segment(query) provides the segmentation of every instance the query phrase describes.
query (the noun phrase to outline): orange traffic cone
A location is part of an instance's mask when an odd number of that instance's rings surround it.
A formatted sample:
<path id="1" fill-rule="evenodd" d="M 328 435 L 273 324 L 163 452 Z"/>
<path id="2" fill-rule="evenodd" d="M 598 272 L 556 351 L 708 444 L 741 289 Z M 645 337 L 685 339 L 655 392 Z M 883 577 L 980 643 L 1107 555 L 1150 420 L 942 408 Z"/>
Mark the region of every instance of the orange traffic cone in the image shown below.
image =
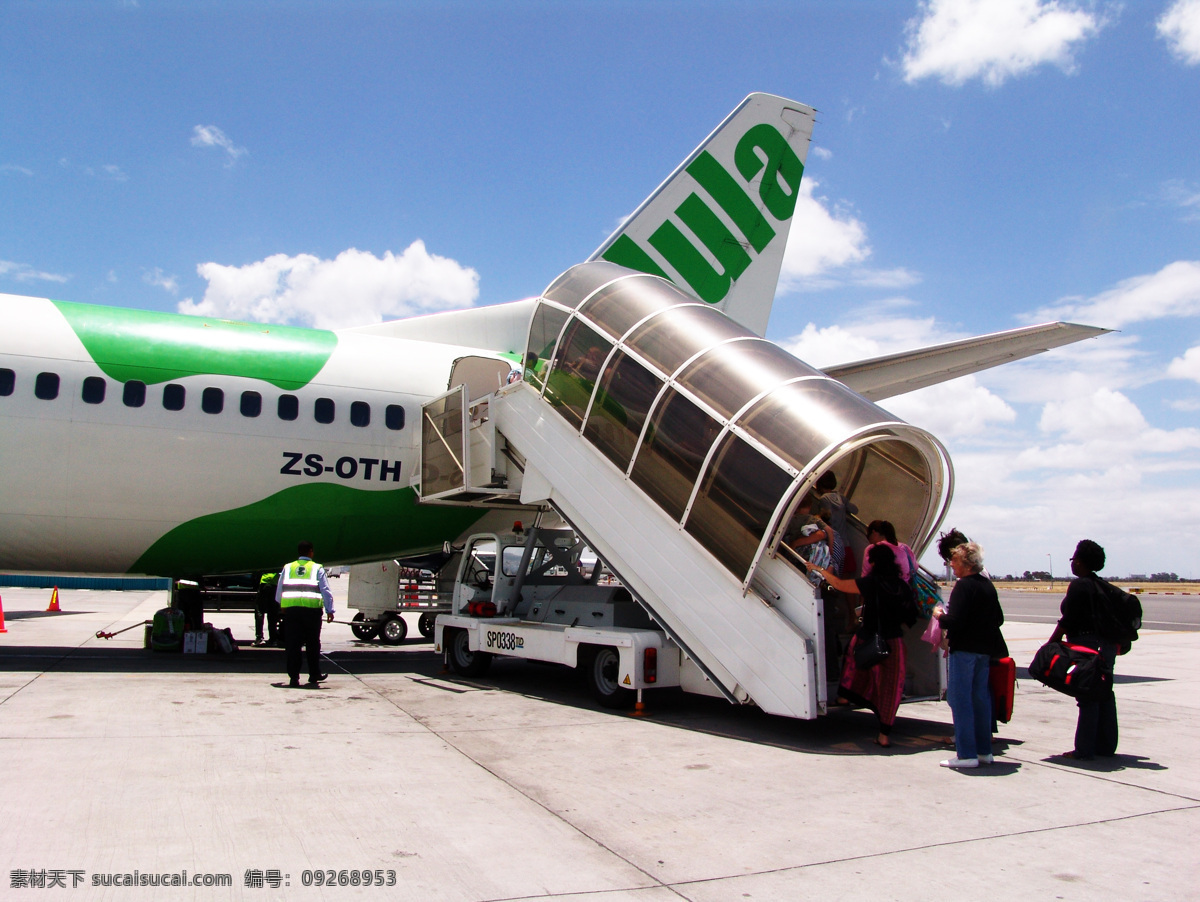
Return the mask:
<path id="1" fill-rule="evenodd" d="M 58 588 L 56 585 L 53 590 L 49 607 L 47 608 L 47 612 L 61 612 L 58 595 Z"/>
<path id="2" fill-rule="evenodd" d="M 4 622 L 3 610 L 2 605 L 2 599 L 0 599 L 0 633 L 4 633 L 7 632 Z"/>

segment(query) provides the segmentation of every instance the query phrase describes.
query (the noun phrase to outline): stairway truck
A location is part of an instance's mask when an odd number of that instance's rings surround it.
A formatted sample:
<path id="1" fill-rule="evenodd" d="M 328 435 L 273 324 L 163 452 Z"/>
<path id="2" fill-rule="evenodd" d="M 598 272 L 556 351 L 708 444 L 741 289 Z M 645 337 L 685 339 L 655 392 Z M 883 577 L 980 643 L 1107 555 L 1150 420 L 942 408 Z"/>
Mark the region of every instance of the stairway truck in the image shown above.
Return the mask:
<path id="1" fill-rule="evenodd" d="M 827 606 L 789 552 L 827 491 L 836 490 L 845 520 L 833 523 L 858 570 L 872 521 L 889 521 L 899 539 L 922 553 L 936 534 L 951 498 L 953 477 L 948 453 L 935 437 L 872 402 L 888 393 L 859 394 L 837 379 L 806 364 L 666 279 L 600 259 L 571 268 L 542 293 L 529 320 L 522 377 L 483 394 L 466 383 L 423 405 L 419 478 L 413 477 L 422 502 L 494 509 L 517 505 L 551 510 L 579 534 L 622 582 L 653 622 L 600 627 L 662 630 L 681 651 L 679 682 L 686 689 L 691 660 L 731 704 L 753 703 L 768 714 L 807 719 L 826 713 L 836 694 L 848 623 L 846 603 Z M 452 616 L 493 616 L 548 623 L 546 611 L 525 595 L 469 609 L 456 602 Z M 935 696 L 942 680 L 934 656 L 922 651 L 911 644 L 905 691 L 909 698 Z M 589 618 L 557 603 L 565 628 L 585 626 Z M 461 651 L 489 655 L 471 635 L 455 638 Z"/>
<path id="2" fill-rule="evenodd" d="M 632 703 L 640 690 L 675 686 L 716 696 L 720 693 L 635 600 L 627 588 L 610 575 L 572 530 L 531 529 L 524 532 L 474 534 L 466 541 L 455 584 L 450 613 L 436 617 L 435 646 L 452 670 L 465 677 L 485 674 L 494 658 L 503 657 L 554 663 L 577 669 L 591 694 L 605 707 L 622 707 Z"/>

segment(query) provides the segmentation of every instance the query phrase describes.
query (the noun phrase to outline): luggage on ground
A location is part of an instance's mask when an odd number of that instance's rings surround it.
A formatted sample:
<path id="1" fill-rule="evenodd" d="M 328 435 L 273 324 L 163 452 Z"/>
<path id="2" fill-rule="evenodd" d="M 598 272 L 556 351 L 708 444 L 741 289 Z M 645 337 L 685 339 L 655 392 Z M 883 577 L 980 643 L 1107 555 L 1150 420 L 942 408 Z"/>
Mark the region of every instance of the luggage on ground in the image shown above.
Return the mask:
<path id="1" fill-rule="evenodd" d="M 1030 676 L 1052 689 L 1086 702 L 1099 697 L 1112 683 L 1112 674 L 1104 667 L 1098 650 L 1086 646 L 1063 642 L 1047 642 L 1038 650 L 1029 666 Z"/>
<path id="2" fill-rule="evenodd" d="M 1016 667 L 1014 661 L 1010 656 L 991 661 L 989 673 L 989 688 L 991 696 L 993 714 L 998 722 L 1007 723 L 1011 720 L 1015 690 Z"/>
<path id="3" fill-rule="evenodd" d="M 151 648 L 156 651 L 181 651 L 184 637 L 184 615 L 182 609 L 175 607 L 170 607 L 159 610 L 154 614 L 151 629 Z"/>

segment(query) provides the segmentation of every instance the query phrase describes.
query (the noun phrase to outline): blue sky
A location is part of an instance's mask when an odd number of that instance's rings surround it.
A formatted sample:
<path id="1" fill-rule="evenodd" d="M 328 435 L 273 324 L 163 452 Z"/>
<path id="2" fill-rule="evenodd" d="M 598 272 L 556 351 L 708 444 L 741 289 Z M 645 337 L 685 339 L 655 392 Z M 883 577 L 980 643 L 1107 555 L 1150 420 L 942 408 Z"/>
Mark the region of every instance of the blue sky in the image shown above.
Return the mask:
<path id="1" fill-rule="evenodd" d="M 820 110 L 769 336 L 818 366 L 1056 318 L 1120 329 L 1120 333 L 884 403 L 940 436 L 951 449 L 959 482 L 949 521 L 983 542 L 993 573 L 1053 568 L 1062 576 L 1075 541 L 1087 535 L 1109 548 L 1110 573 L 1169 571 L 1200 578 L 1200 152 L 1200 0 L 1125 3 L 1022 0 L 806 3 L 712 2 L 334 3 L 6 2 L 0 13 L 0 291 L 96 303 L 333 326 L 529 296 L 591 252 L 747 93 L 767 90 Z"/>

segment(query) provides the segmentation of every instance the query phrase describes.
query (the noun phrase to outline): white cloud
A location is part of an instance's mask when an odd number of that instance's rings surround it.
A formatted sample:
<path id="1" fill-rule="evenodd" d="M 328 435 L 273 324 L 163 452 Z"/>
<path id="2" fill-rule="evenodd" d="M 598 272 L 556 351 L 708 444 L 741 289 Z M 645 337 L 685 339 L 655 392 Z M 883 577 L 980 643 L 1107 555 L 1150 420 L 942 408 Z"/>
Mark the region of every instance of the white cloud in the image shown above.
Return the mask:
<path id="1" fill-rule="evenodd" d="M 928 77 L 937 77 L 945 84 L 957 86 L 977 77 L 993 88 L 1008 78 L 1026 73 L 1045 63 L 1052 63 L 1068 71 L 1073 67 L 1072 47 L 1098 32 L 1104 23 L 1094 15 L 1069 3 L 1035 0 L 925 0 L 918 16 L 907 23 L 907 47 L 902 63 L 905 81 L 912 83 Z"/>
<path id="2" fill-rule="evenodd" d="M 470 306 L 478 296 L 478 273 L 454 260 L 429 253 L 419 239 L 398 255 L 388 252 L 381 257 L 351 248 L 330 261 L 311 255 L 276 255 L 239 267 L 210 262 L 198 265 L 197 272 L 210 283 L 201 302 L 186 299 L 178 305 L 179 312 L 243 320 L 309 325 L 321 328 L 336 328 L 376 323 L 386 319 Z"/>
<path id="3" fill-rule="evenodd" d="M 911 318 L 888 316 L 878 316 L 859 320 L 847 325 L 833 325 L 821 328 L 810 322 L 799 335 L 779 342 L 788 351 L 813 366 L 827 368 L 838 364 L 867 359 L 949 341 L 964 336 L 946 331 L 937 326 L 933 318 Z"/>
<path id="4" fill-rule="evenodd" d="M 1187 65 L 1200 65 L 1200 0 L 1178 0 L 1160 17 L 1157 23 L 1158 34 L 1167 42 L 1171 53 Z"/>
<path id="5" fill-rule="evenodd" d="M 1045 443 L 1019 427 L 964 437 L 949 436 L 947 442 L 956 470 L 956 495 L 946 524 L 958 526 L 987 547 L 994 573 L 1020 572 L 1026 569 L 1045 569 L 1046 554 L 1053 554 L 1058 576 L 1067 572 L 1066 561 L 1078 538 L 1091 537 L 1109 549 L 1109 573 L 1122 574 L 1168 569 L 1192 576 L 1200 576 L 1195 567 L 1185 573 L 1176 554 L 1161 546 L 1161 530 L 1130 529 L 1130 522 L 1150 515 L 1185 547 L 1200 539 L 1200 463 L 1196 462 L 1200 431 L 1193 428 L 1166 430 L 1149 427 L 1137 406 L 1121 394 L 1102 387 L 1088 395 L 1046 405 L 1041 418 Z"/>
<path id="6" fill-rule="evenodd" d="M 820 183 L 807 177 L 801 183 L 781 270 L 779 290 L 783 292 L 791 291 L 830 270 L 861 262 L 872 253 L 867 240 L 865 225 L 845 211 L 830 211 L 826 206 L 826 199 L 815 197 L 813 193 Z"/>
<path id="7" fill-rule="evenodd" d="M 1112 334 L 883 401 L 883 407 L 905 421 L 929 430 L 947 445 L 955 471 L 955 497 L 944 527 L 957 526 L 985 545 L 993 572 L 1004 573 L 1046 568 L 1051 553 L 1058 575 L 1065 575 L 1070 552 L 1079 538 L 1092 537 L 1110 549 L 1111 573 L 1184 571 L 1176 554 L 1161 547 L 1161 533 L 1129 528 L 1128 517 L 1155 511 L 1181 541 L 1200 541 L 1200 428 L 1156 428 L 1125 391 L 1163 377 L 1168 366 L 1143 347 L 1137 335 Z M 825 367 L 965 337 L 932 318 L 898 314 L 884 306 L 859 319 L 818 327 L 814 323 L 781 345 L 812 365 Z M 1184 361 L 1200 361 L 1200 350 Z M 895 298 L 893 306 L 911 302 Z M 1184 575 L 1200 576 L 1199 568 Z"/>
<path id="8" fill-rule="evenodd" d="M 846 281 L 854 285 L 861 287 L 894 289 L 907 288 L 919 283 L 923 280 L 918 273 L 903 267 L 899 267 L 889 270 L 874 270 L 863 268 L 855 268 L 849 272 Z"/>
<path id="9" fill-rule="evenodd" d="M 806 177 L 801 183 L 781 267 L 776 293 L 783 295 L 797 291 L 816 291 L 847 285 L 895 290 L 909 287 L 922 281 L 920 275 L 904 267 L 878 270 L 859 265 L 871 256 L 866 227 L 844 205 L 832 204 L 828 198 L 815 196 L 820 181 Z"/>
<path id="10" fill-rule="evenodd" d="M 840 325 L 821 327 L 809 322 L 801 334 L 778 343 L 799 359 L 817 368 L 826 368 L 841 363 L 880 356 L 879 342 L 872 338 Z"/>
<path id="11" fill-rule="evenodd" d="M 114 164 L 103 164 L 99 168 L 89 165 L 80 165 L 73 163 L 69 158 L 63 157 L 58 160 L 59 167 L 72 172 L 79 172 L 91 178 L 100 178 L 118 182 L 128 181 L 129 177 L 120 167 Z"/>
<path id="12" fill-rule="evenodd" d="M 1188 349 L 1182 357 L 1173 359 L 1167 368 L 1167 375 L 1172 378 L 1183 379 L 1189 379 L 1200 382 L 1200 346 Z"/>
<path id="13" fill-rule="evenodd" d="M 0 277 L 9 277 L 19 282 L 40 281 L 47 281 L 57 283 L 64 283 L 70 280 L 70 276 L 34 270 L 33 268 L 26 264 L 0 260 Z"/>
<path id="14" fill-rule="evenodd" d="M 1150 352 L 1142 350 L 1137 336 L 1121 334 L 1108 334 L 1036 355 L 1015 366 L 1001 366 L 979 374 L 983 383 L 1011 402 L 1040 404 L 1089 393 L 1100 385 L 1116 389 L 1141 387 L 1162 377 L 1161 364 L 1156 365 Z"/>
<path id="15" fill-rule="evenodd" d="M 832 151 L 822 146 L 813 145 L 810 149 L 809 153 L 819 159 L 825 161 L 832 159 L 833 155 Z"/>
<path id="16" fill-rule="evenodd" d="M 1200 191 L 1193 185 L 1181 180 L 1171 180 L 1163 184 L 1161 195 L 1166 204 L 1180 208 L 1183 212 L 1183 221 L 1195 221 L 1200 220 Z"/>
<path id="17" fill-rule="evenodd" d="M 210 126 L 195 125 L 190 143 L 197 147 L 217 147 L 224 150 L 229 155 L 225 166 L 232 166 L 238 158 L 248 153 L 247 148 L 235 146 L 232 140 L 219 128 L 215 126 Z"/>
<path id="18" fill-rule="evenodd" d="M 1015 422 L 1018 413 L 1001 398 L 978 383 L 976 376 L 970 375 L 882 401 L 882 405 L 905 421 L 929 431 L 943 439 L 984 434 L 996 424 Z"/>
<path id="19" fill-rule="evenodd" d="M 866 359 L 937 344 L 962 337 L 938 327 L 933 318 L 880 317 L 849 324 L 820 328 L 810 322 L 800 335 L 779 343 L 791 353 L 815 367 L 826 368 L 837 364 Z M 999 397 L 980 384 L 974 376 L 968 376 L 886 400 L 881 405 L 905 421 L 929 430 L 938 436 L 962 436 L 982 432 L 992 424 L 1013 422 L 1016 412 Z"/>
<path id="20" fill-rule="evenodd" d="M 1040 310 L 1027 319 L 1031 321 L 1050 319 L 1066 319 L 1116 329 L 1126 324 L 1168 317 L 1200 316 L 1200 261 L 1184 261 L 1172 262 L 1156 273 L 1134 277 L 1121 282 L 1114 288 L 1088 299 L 1076 300 Z"/>
<path id="21" fill-rule="evenodd" d="M 167 276 L 160 268 L 156 268 L 143 274 L 143 281 L 150 285 L 160 287 L 173 294 L 177 294 L 179 289 L 178 280 L 175 276 Z"/>
<path id="22" fill-rule="evenodd" d="M 4 164 L 0 166 L 0 173 L 5 174 L 14 174 L 29 177 L 33 176 L 33 171 L 25 167 L 14 164 Z"/>
<path id="23" fill-rule="evenodd" d="M 1116 434 L 1140 433 L 1147 428 L 1146 420 L 1134 403 L 1121 393 L 1107 388 L 1099 388 L 1090 395 L 1046 403 L 1038 427 L 1044 432 L 1061 432 L 1068 438 L 1080 440 L 1103 439 Z"/>

